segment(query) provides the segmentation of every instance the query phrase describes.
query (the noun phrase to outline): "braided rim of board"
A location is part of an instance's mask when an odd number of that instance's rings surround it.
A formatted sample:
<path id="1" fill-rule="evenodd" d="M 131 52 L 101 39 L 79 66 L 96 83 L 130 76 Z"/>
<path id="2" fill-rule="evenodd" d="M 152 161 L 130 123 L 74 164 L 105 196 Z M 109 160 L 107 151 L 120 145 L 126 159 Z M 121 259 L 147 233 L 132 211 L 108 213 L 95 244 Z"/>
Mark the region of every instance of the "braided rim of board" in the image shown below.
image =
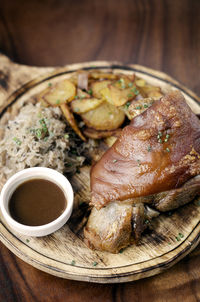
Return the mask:
<path id="1" fill-rule="evenodd" d="M 176 247 L 161 255 L 139 263 L 129 264 L 125 266 L 103 268 L 93 267 L 88 268 L 59 261 L 45 255 L 36 251 L 10 231 L 4 223 L 0 219 L 0 239 L 13 253 L 26 262 L 39 269 L 46 272 L 59 277 L 75 280 L 95 282 L 98 283 L 114 283 L 131 281 L 155 275 L 172 266 L 192 251 L 197 246 L 200 241 L 200 218 L 195 226 Z M 192 99 L 195 106 L 200 110 L 199 99 L 197 95 L 166 74 L 159 71 L 157 71 L 138 65 L 126 65 L 116 62 L 93 61 L 84 63 L 68 65 L 45 75 L 38 77 L 25 84 L 11 95 L 8 99 L 0 114 L 1 119 L 8 109 L 22 96 L 32 88 L 42 83 L 65 74 L 69 74 L 80 69 L 85 70 L 93 70 L 98 69 L 103 70 L 110 69 L 118 72 L 129 71 L 134 72 L 141 76 L 142 74 L 158 80 L 176 89 L 178 89 L 186 96 Z M 199 210 L 198 215 L 200 214 Z"/>

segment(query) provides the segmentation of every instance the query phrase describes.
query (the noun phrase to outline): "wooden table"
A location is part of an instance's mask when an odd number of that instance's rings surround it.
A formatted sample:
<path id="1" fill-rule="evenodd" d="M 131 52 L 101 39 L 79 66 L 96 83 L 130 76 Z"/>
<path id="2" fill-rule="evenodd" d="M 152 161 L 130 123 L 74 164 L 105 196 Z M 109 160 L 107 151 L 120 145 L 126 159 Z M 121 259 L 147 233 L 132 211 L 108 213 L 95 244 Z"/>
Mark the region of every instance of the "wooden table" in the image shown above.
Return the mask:
<path id="1" fill-rule="evenodd" d="M 10 1 L 0 1 L 0 50 L 18 63 L 40 66 L 58 66 L 76 62 L 96 60 L 117 60 L 126 63 L 140 64 L 166 72 L 195 92 L 200 96 L 200 87 L 199 83 L 200 75 L 200 0 L 138 0 L 76 1 L 55 1 L 51 0 L 35 1 Z M 65 280 L 49 275 L 38 270 L 25 263 L 12 254 L 7 248 L 0 244 L 0 301 L 4 302 L 29 301 L 74 301 L 164 301 L 200 301 L 200 246 L 191 254 L 166 272 L 150 278 L 125 284 L 103 285 Z"/>

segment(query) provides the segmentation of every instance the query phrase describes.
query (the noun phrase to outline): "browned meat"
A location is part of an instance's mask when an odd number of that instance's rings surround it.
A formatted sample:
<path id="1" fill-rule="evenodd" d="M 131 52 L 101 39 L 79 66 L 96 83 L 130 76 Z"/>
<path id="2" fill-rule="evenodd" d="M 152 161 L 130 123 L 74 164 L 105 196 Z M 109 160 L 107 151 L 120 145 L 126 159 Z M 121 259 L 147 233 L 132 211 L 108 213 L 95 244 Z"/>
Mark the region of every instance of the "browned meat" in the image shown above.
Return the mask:
<path id="1" fill-rule="evenodd" d="M 200 175 L 198 175 L 187 182 L 180 188 L 176 189 L 166 192 L 162 192 L 155 195 L 153 199 L 153 203 L 156 209 L 157 209 L 162 212 L 169 211 L 177 208 L 193 200 L 200 192 Z"/>
<path id="2" fill-rule="evenodd" d="M 183 96 L 180 92 L 172 92 L 154 103 L 150 108 L 132 120 L 129 126 L 125 127 L 116 143 L 106 152 L 100 160 L 93 168 L 91 172 L 91 189 L 92 193 L 91 204 L 99 209 L 112 201 L 122 201 L 130 198 L 143 197 L 154 194 L 167 191 L 181 187 L 187 181 L 200 173 L 200 122 L 186 103 Z M 162 200 L 163 206 L 160 201 L 155 205 L 160 209 L 166 209 Z"/>
<path id="3" fill-rule="evenodd" d="M 133 212 L 132 210 L 133 218 L 132 216 L 133 228 L 133 234 L 137 244 L 145 227 L 144 221 L 145 217 L 144 216 L 145 208 L 143 203 L 138 203 L 133 206 Z"/>
<path id="4" fill-rule="evenodd" d="M 193 200 L 197 196 L 200 191 L 200 176 L 198 175 L 185 183 L 181 188 L 173 189 L 169 191 L 159 193 L 152 195 L 127 200 L 119 202 L 112 202 L 98 211 L 94 206 L 91 213 L 86 227 L 84 233 L 87 245 L 94 249 L 105 250 L 116 254 L 121 249 L 129 245 L 135 241 L 136 245 L 140 239 L 142 233 L 149 225 L 151 220 L 159 215 L 162 211 L 169 211 L 179 207 Z M 155 207 L 157 210 L 152 209 L 151 206 Z"/>
<path id="5" fill-rule="evenodd" d="M 121 249 L 129 245 L 131 240 L 132 224 L 131 225 L 132 217 L 132 205 L 114 202 L 108 205 L 100 210 L 97 210 L 94 206 L 88 220 L 87 224 L 84 230 L 85 241 L 88 246 L 95 249 L 108 251 L 113 253 L 117 253 Z"/>
<path id="6" fill-rule="evenodd" d="M 138 241 L 142 232 L 147 226 L 146 221 L 150 222 L 149 221 L 153 218 L 158 216 L 159 212 L 154 210 L 147 206 L 145 206 L 141 203 L 135 204 L 131 204 L 130 201 L 126 203 L 116 202 L 109 203 L 106 207 L 97 210 L 94 206 L 88 220 L 86 227 L 84 229 L 85 243 L 91 248 L 108 251 L 114 253 L 118 252 L 129 245 L 134 241 Z"/>

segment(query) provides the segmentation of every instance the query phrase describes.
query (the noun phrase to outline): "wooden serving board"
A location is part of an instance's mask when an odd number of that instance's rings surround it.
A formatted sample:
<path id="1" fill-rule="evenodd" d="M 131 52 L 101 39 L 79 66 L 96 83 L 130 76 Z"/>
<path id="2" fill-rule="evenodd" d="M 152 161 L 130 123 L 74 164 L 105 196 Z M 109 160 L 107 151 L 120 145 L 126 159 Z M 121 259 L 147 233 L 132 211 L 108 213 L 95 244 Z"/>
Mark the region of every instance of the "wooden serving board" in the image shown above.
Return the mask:
<path id="1" fill-rule="evenodd" d="M 157 274 L 170 267 L 191 252 L 198 244 L 200 240 L 200 212 L 199 199 L 173 212 L 171 216 L 163 214 L 154 220 L 151 229 L 142 236 L 142 240 L 138 246 L 133 245 L 125 249 L 123 253 L 115 254 L 91 250 L 84 244 L 82 236 L 82 228 L 86 218 L 84 204 L 90 200 L 89 183 L 89 173 L 90 167 L 86 166 L 81 169 L 81 173 L 74 175 L 71 180 L 75 193 L 75 202 L 74 215 L 69 222 L 54 234 L 40 238 L 22 236 L 10 229 L 0 213 L 0 240 L 15 254 L 26 262 L 37 268 L 53 275 L 69 279 L 102 283 L 111 283 L 131 281 Z M 59 69 L 51 68 L 40 68 L 17 65 L 4 56 L 0 55 L 0 123 L 5 125 L 9 117 L 16 114 L 24 102 L 28 102 L 36 94 L 48 86 L 49 81 L 54 82 L 70 77 L 72 73 L 78 69 L 101 69 L 106 70 L 111 69 L 115 72 L 130 73 L 134 72 L 151 84 L 160 86 L 165 93 L 171 89 L 179 89 L 184 95 L 188 103 L 196 114 L 200 112 L 199 98 L 192 92 L 165 74 L 139 65 L 123 65 L 117 62 L 92 62 L 69 65 Z M 178 233 L 182 233 L 184 237 L 177 241 Z M 3 186 L 4 181 L 0 178 L 0 185 Z M 83 202 L 82 206 L 77 206 Z"/>

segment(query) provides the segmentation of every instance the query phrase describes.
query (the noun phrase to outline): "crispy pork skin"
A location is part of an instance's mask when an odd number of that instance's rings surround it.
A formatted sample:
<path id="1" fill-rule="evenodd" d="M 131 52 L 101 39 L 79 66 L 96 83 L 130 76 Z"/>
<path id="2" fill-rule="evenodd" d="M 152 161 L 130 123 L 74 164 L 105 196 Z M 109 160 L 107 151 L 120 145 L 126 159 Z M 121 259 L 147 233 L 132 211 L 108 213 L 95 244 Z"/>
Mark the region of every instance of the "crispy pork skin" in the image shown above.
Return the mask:
<path id="1" fill-rule="evenodd" d="M 91 205 L 99 209 L 116 200 L 121 201 L 131 198 L 142 197 L 179 188 L 187 181 L 200 173 L 200 122 L 185 101 L 184 97 L 180 92 L 176 91 L 168 94 L 156 102 L 147 110 L 132 120 L 130 124 L 123 129 L 119 138 L 113 146 L 107 151 L 96 165 L 91 169 Z M 159 208 L 159 201 L 156 206 Z"/>

